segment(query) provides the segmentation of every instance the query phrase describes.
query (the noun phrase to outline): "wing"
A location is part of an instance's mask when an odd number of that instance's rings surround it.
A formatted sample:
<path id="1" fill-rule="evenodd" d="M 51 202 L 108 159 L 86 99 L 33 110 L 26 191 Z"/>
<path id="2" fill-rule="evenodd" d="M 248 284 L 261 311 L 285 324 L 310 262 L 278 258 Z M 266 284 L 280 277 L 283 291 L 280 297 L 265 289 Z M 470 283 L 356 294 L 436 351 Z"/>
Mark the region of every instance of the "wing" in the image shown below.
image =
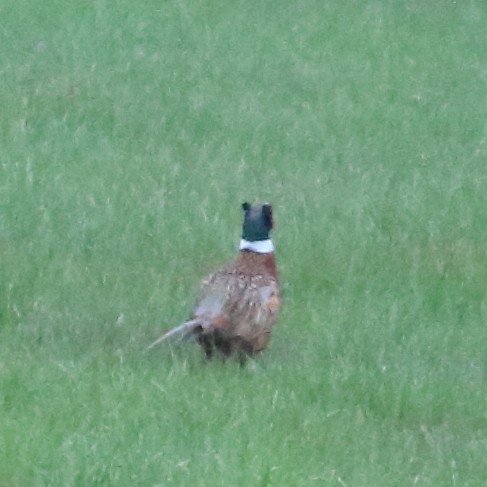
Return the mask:
<path id="1" fill-rule="evenodd" d="M 230 334 L 245 337 L 251 336 L 264 330 L 269 330 L 276 320 L 279 303 L 279 292 L 277 283 L 274 279 L 260 275 L 250 276 L 232 272 L 223 272 L 212 275 L 204 284 L 202 296 L 193 310 L 192 319 L 197 319 L 208 323 L 206 329 L 219 328 Z"/>
<path id="2" fill-rule="evenodd" d="M 256 276 L 250 279 L 250 284 L 245 287 L 237 304 L 232 311 L 232 321 L 236 324 L 235 329 L 235 334 L 242 337 L 247 340 L 253 340 L 258 336 L 262 334 L 269 334 L 271 327 L 276 323 L 279 306 L 279 292 L 277 283 L 273 280 L 265 279 L 260 276 Z"/>

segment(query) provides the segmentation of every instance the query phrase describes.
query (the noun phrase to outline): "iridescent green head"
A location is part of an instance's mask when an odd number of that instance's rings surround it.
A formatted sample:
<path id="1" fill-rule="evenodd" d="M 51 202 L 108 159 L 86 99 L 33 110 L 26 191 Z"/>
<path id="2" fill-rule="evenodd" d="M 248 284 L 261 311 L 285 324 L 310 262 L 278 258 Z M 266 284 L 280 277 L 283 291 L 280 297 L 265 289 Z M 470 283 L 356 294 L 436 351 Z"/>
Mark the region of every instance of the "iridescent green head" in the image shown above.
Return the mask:
<path id="1" fill-rule="evenodd" d="M 246 202 L 241 205 L 244 212 L 244 218 L 242 235 L 242 239 L 251 242 L 260 241 L 269 239 L 269 233 L 273 227 L 272 205 L 268 204 L 251 204 Z"/>

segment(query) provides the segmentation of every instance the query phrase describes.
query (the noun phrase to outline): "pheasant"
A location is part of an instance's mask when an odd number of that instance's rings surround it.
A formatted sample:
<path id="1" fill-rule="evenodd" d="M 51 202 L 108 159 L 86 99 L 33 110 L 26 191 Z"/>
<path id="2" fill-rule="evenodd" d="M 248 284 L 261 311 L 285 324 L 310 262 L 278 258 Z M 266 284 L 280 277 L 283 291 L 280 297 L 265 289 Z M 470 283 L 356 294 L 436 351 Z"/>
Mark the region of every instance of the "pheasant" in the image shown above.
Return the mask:
<path id="1" fill-rule="evenodd" d="M 237 256 L 234 261 L 227 264 L 202 282 L 200 298 L 194 307 L 190 319 L 184 323 L 168 331 L 151 344 L 148 349 L 172 336 L 195 337 L 202 347 L 207 358 L 211 358 L 216 351 L 227 357 L 233 355 L 243 359 L 248 356 L 252 356 L 264 350 L 269 340 L 272 326 L 275 324 L 280 303 L 277 271 L 273 244 L 269 236 L 273 223 L 272 206 L 268 204 L 256 204 L 242 203 L 244 216 L 242 235 Z"/>

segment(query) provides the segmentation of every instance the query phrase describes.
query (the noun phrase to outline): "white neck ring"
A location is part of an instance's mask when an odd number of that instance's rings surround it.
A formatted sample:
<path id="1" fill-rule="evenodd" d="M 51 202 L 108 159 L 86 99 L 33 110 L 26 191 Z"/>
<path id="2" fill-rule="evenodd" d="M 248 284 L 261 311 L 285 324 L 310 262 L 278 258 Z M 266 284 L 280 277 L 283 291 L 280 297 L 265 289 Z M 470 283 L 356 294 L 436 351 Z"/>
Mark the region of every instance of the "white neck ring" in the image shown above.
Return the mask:
<path id="1" fill-rule="evenodd" d="M 257 241 L 253 241 L 253 242 L 242 239 L 240 242 L 239 250 L 249 250 L 261 254 L 270 253 L 274 252 L 274 247 L 272 242 L 270 239 Z"/>

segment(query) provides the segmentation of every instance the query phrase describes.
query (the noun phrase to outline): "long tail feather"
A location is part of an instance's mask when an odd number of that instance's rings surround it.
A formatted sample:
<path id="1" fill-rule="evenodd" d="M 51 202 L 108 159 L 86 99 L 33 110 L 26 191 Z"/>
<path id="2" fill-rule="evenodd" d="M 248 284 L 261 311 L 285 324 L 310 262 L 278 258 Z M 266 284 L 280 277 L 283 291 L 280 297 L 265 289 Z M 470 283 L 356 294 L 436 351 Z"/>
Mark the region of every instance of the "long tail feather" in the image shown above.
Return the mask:
<path id="1" fill-rule="evenodd" d="M 171 329 L 165 333 L 149 345 L 146 349 L 146 351 L 150 350 L 155 346 L 167 339 L 175 335 L 185 332 L 187 334 L 191 332 L 200 325 L 200 320 L 195 319 L 183 323 Z"/>

